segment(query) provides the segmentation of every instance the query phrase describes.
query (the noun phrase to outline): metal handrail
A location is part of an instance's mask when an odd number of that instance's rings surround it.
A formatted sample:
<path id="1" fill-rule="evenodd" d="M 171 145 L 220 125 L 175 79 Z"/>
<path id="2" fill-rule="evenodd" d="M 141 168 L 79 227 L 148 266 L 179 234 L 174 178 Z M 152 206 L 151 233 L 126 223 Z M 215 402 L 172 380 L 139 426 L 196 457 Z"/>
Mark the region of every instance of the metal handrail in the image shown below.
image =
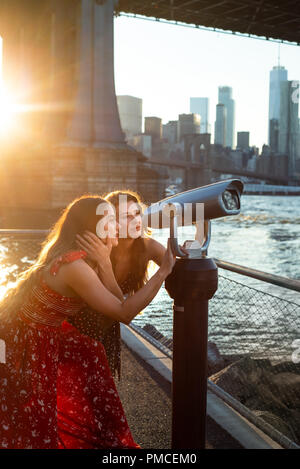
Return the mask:
<path id="1" fill-rule="evenodd" d="M 46 235 L 51 231 L 49 230 L 45 230 L 33 229 L 35 230 L 29 229 L 0 229 L 0 235 L 11 235 L 21 237 L 27 236 L 30 238 L 39 237 L 42 235 Z"/>
<path id="2" fill-rule="evenodd" d="M 291 279 L 284 277 L 268 273 L 254 269 L 235 264 L 225 261 L 214 258 L 214 260 L 218 267 L 222 268 L 229 271 L 233 272 L 262 281 L 282 287 L 288 289 L 295 291 L 300 292 L 300 280 L 295 279 Z"/>

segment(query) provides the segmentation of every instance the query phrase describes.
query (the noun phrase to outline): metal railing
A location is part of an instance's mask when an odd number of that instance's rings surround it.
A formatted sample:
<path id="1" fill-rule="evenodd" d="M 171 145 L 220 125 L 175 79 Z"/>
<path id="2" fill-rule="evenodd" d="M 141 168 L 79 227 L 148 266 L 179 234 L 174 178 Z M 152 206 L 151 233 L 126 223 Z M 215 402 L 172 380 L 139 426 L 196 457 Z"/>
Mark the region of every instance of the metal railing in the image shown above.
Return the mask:
<path id="1" fill-rule="evenodd" d="M 247 418 L 251 415 L 252 421 L 272 438 L 285 447 L 293 448 L 300 444 L 300 425 L 299 418 L 300 400 L 299 383 L 300 364 L 297 359 L 293 360 L 293 343 L 300 338 L 300 304 L 260 290 L 219 274 L 219 287 L 209 306 L 208 389 L 220 396 L 230 405 Z M 49 230 L 0 230 L 0 256 L 1 270 L 0 289 L 16 279 L 17 275 L 31 265 L 39 253 L 41 244 Z M 172 359 L 172 302 L 165 290 L 161 288 L 160 297 L 132 321 L 131 326 L 165 354 Z M 223 271 L 230 271 L 231 275 L 253 279 L 299 293 L 300 289 L 300 281 L 288 279 L 227 262 L 215 258 L 216 265 Z"/>
<path id="2" fill-rule="evenodd" d="M 275 285 L 295 291 L 300 292 L 300 280 L 289 279 L 284 277 L 263 272 L 255 269 L 242 266 L 228 262 L 220 260 L 215 258 L 215 261 L 218 267 L 222 268 L 222 269 L 237 273 L 241 275 L 253 278 Z"/>
<path id="3" fill-rule="evenodd" d="M 300 304 L 259 290 L 219 274 L 219 287 L 209 306 L 208 389 L 216 394 L 237 411 L 285 448 L 300 448 L 300 424 L 298 414 L 300 407 L 300 389 L 299 385 L 300 363 L 292 358 L 294 352 L 293 343 L 300 338 Z M 159 317 L 153 317 L 153 309 L 150 315 L 145 314 L 136 318 L 131 325 L 134 329 L 150 341 L 169 357 L 172 358 L 172 330 L 170 326 L 170 334 L 162 334 L 159 325 Z M 300 281 L 285 278 L 216 259 L 214 259 L 219 268 L 230 272 L 297 292 L 300 292 Z"/>

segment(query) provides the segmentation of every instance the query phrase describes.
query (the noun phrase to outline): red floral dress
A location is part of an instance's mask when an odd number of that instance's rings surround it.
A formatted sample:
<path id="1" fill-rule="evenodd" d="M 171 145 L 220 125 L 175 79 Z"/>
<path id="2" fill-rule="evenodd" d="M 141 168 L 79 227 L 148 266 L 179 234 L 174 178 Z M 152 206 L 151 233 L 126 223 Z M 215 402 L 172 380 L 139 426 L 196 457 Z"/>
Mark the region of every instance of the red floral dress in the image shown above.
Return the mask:
<path id="1" fill-rule="evenodd" d="M 141 448 L 133 439 L 110 371 L 103 344 L 79 333 L 79 331 L 64 320 L 80 312 L 85 303 L 79 298 L 66 297 L 50 288 L 42 277 L 29 294 L 29 298 L 14 317 L 0 321 L 0 340 L 5 342 L 5 360 L 1 359 L 0 368 L 0 449 L 70 449 Z M 86 251 L 70 251 L 55 261 L 51 268 L 51 273 L 55 276 L 62 263 L 69 262 L 86 256 Z"/>

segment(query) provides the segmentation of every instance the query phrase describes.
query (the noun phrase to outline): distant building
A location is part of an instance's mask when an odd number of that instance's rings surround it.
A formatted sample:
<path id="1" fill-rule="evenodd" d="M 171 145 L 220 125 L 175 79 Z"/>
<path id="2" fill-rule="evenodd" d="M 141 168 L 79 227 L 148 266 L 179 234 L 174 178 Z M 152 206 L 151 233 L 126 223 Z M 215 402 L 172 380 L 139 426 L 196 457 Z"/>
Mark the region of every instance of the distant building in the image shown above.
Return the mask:
<path id="1" fill-rule="evenodd" d="M 299 108 L 299 102 L 293 98 L 296 86 L 300 82 L 292 81 L 282 81 L 280 84 L 280 113 L 279 126 L 278 149 L 280 154 L 288 155 L 288 173 L 291 177 L 295 172 L 295 166 L 298 155 L 299 131 L 299 120 L 298 116 Z"/>
<path id="2" fill-rule="evenodd" d="M 256 171 L 259 173 L 272 174 L 273 176 L 284 177 L 288 177 L 288 156 L 284 155 L 274 154 L 269 146 L 263 145 L 262 151 L 261 155 L 257 158 Z"/>
<path id="3" fill-rule="evenodd" d="M 140 152 L 145 156 L 149 158 L 151 158 L 152 154 L 152 138 L 150 135 L 140 134 L 141 135 L 136 135 L 131 138 L 130 143 L 136 150 Z"/>
<path id="4" fill-rule="evenodd" d="M 249 132 L 241 131 L 239 132 L 237 132 L 237 149 L 248 150 L 249 148 L 250 133 Z"/>
<path id="5" fill-rule="evenodd" d="M 201 119 L 199 115 L 197 114 L 191 113 L 193 114 L 183 114 L 179 115 L 178 126 L 178 141 L 180 142 L 184 135 L 193 134 L 199 134 L 200 132 L 200 127 Z"/>
<path id="6" fill-rule="evenodd" d="M 288 71 L 282 66 L 277 66 L 272 67 L 274 68 L 270 72 L 269 95 L 269 144 L 273 152 L 278 152 L 278 146 L 280 111 L 280 95 L 281 97 L 280 83 L 288 80 Z"/>
<path id="7" fill-rule="evenodd" d="M 167 140 L 171 146 L 177 143 L 178 139 L 178 121 L 169 121 L 168 123 L 163 125 L 162 134 L 163 138 Z"/>
<path id="8" fill-rule="evenodd" d="M 157 117 L 145 117 L 145 129 L 144 133 L 148 135 L 151 135 L 154 140 L 160 140 L 162 137 L 162 119 Z"/>
<path id="9" fill-rule="evenodd" d="M 122 130 L 126 135 L 127 139 L 129 139 L 135 135 L 141 134 L 142 130 L 142 99 L 136 97 L 125 95 L 120 95 L 122 96 L 117 96 L 117 100 L 120 118 Z"/>
<path id="10" fill-rule="evenodd" d="M 274 153 L 278 153 L 279 149 L 279 119 L 274 119 L 276 118 L 269 120 L 269 144 L 271 148 Z"/>
<path id="11" fill-rule="evenodd" d="M 200 133 L 210 133 L 209 114 L 209 98 L 203 97 L 191 97 L 190 100 L 190 112 L 196 114 L 200 115 L 201 120 L 200 127 Z"/>
<path id="12" fill-rule="evenodd" d="M 217 104 L 216 109 L 215 133 L 214 142 L 217 145 L 221 145 L 224 147 L 226 143 L 226 122 L 227 112 L 225 107 L 224 104 Z"/>
<path id="13" fill-rule="evenodd" d="M 298 119 L 298 135 L 297 152 L 297 168 L 300 163 L 300 119 Z"/>
<path id="14" fill-rule="evenodd" d="M 232 97 L 232 88 L 227 86 L 222 86 L 218 88 L 218 103 L 224 105 L 226 109 L 226 119 L 225 146 L 227 147 L 234 148 L 235 144 L 235 103 Z"/>
<path id="15" fill-rule="evenodd" d="M 252 154 L 248 160 L 247 166 L 247 170 L 249 171 L 253 171 L 253 173 L 256 169 L 258 156 L 255 152 L 254 154 Z"/>

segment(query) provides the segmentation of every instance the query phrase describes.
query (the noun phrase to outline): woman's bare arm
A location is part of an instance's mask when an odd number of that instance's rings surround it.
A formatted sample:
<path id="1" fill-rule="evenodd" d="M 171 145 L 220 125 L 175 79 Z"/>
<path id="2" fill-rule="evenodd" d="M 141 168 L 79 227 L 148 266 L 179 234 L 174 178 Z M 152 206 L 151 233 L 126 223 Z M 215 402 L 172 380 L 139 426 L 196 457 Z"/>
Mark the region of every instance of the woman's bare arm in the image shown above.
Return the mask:
<path id="1" fill-rule="evenodd" d="M 80 248 L 84 250 L 87 254 L 87 258 L 96 261 L 97 265 L 97 269 L 100 279 L 105 287 L 110 291 L 118 298 L 122 301 L 123 299 L 123 294 L 115 278 L 111 261 L 110 256 L 112 245 L 110 238 L 105 243 L 93 233 L 88 231 L 83 234 L 83 236 L 77 235 L 77 243 Z"/>
<path id="2" fill-rule="evenodd" d="M 145 238 L 144 240 L 147 251 L 148 259 L 153 261 L 159 266 L 162 264 L 166 249 L 162 244 L 152 238 Z"/>
<path id="3" fill-rule="evenodd" d="M 112 264 L 107 263 L 106 267 L 102 264 L 98 264 L 98 271 L 100 280 L 107 289 L 121 301 L 123 301 L 124 297 L 123 293 L 117 282 L 113 271 Z"/>
<path id="4" fill-rule="evenodd" d="M 129 324 L 134 317 L 151 302 L 158 292 L 163 282 L 171 271 L 175 262 L 175 258 L 172 253 L 169 247 L 166 253 L 161 267 L 149 281 L 149 282 L 136 293 L 123 301 L 117 298 L 105 287 L 98 277 L 95 271 L 81 259 L 73 262 L 62 267 L 65 283 L 69 286 L 93 309 L 113 319 L 124 323 Z"/>

